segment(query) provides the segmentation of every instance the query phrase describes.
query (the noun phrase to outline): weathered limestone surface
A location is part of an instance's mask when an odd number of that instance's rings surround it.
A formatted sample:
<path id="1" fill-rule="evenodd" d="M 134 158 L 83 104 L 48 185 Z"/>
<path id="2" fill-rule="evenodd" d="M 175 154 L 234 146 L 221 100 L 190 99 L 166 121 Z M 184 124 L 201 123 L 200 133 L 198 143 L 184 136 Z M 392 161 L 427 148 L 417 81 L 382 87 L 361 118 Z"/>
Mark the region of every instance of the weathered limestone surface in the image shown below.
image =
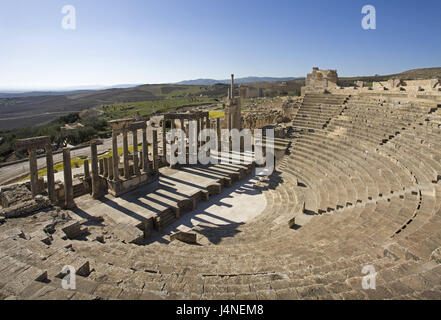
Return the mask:
<path id="1" fill-rule="evenodd" d="M 65 234 L 68 239 L 75 239 L 79 237 L 86 232 L 87 232 L 87 227 L 86 229 L 82 228 L 82 227 L 79 221 L 72 221 L 63 226 L 62 230 Z"/>
<path id="2" fill-rule="evenodd" d="M 314 67 L 312 73 L 307 75 L 305 86 L 306 87 L 302 87 L 302 95 L 303 95 L 309 92 L 321 93 L 325 93 L 327 91 L 337 87 L 338 79 L 337 70 L 320 70 L 316 67 Z"/>
<path id="3" fill-rule="evenodd" d="M 15 218 L 46 208 L 50 206 L 50 201 L 48 198 L 41 196 L 37 196 L 32 199 L 25 201 L 20 201 L 20 203 L 16 204 L 0 210 L 0 216 L 7 218 Z"/>
<path id="4" fill-rule="evenodd" d="M 253 166 L 222 164 L 210 166 L 186 166 L 175 170 L 157 162 L 155 168 L 161 172 L 156 181 L 117 198 L 108 195 L 98 201 L 87 195 L 78 198 L 78 209 L 61 211 L 55 209 L 41 210 L 33 214 L 0 220 L 0 298 L 39 299 L 316 299 L 436 299 L 441 299 L 441 236 L 441 168 L 440 161 L 441 113 L 432 102 L 422 99 L 418 105 L 398 94 L 392 99 L 385 96 L 306 93 L 299 108 L 287 116 L 292 122 L 279 125 L 290 134 L 289 139 L 273 139 L 285 156 L 279 157 L 273 175 L 255 178 L 257 183 L 236 181 L 255 170 Z M 66 264 L 76 268 L 78 282 L 76 291 L 61 289 L 59 273 Z M 375 291 L 362 289 L 363 270 L 365 266 L 374 266 L 377 278 Z M 261 212 L 246 220 L 235 220 L 255 205 L 257 198 L 266 200 Z M 154 160 L 158 157 L 157 142 L 153 141 Z M 238 202 L 238 194 L 254 200 Z M 73 216 L 73 220 L 61 219 L 62 214 Z M 234 214 L 223 216 L 222 210 L 231 210 Z M 86 225 L 88 232 L 77 234 Z M 403 86 L 395 81 L 392 86 Z"/>
<path id="5" fill-rule="evenodd" d="M 27 186 L 28 185 L 24 183 L 15 185 L 1 187 L 0 193 L 0 197 L 2 208 L 7 208 L 19 204 L 23 202 L 32 200 L 33 196 L 31 192 Z"/>
<path id="6" fill-rule="evenodd" d="M 188 232 L 178 231 L 180 232 L 173 233 L 170 237 L 170 241 L 178 240 L 187 243 L 192 244 L 196 244 L 197 242 L 197 234 L 189 232 Z"/>

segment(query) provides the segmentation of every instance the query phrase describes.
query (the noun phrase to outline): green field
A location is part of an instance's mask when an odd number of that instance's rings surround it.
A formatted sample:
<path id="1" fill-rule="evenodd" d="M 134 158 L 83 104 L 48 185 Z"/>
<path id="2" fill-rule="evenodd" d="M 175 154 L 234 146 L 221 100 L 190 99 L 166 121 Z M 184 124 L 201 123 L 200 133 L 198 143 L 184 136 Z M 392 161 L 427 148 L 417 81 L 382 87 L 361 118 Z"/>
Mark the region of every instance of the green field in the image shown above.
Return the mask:
<path id="1" fill-rule="evenodd" d="M 125 103 L 106 105 L 98 108 L 104 112 L 103 118 L 106 120 L 111 120 L 120 118 L 133 117 L 137 112 L 141 116 L 149 116 L 156 113 L 170 112 L 182 107 L 196 106 L 204 104 L 211 104 L 218 103 L 218 100 L 214 98 L 206 98 L 200 97 L 196 98 L 190 97 L 185 98 L 180 98 L 168 99 L 153 101 L 145 101 Z"/>

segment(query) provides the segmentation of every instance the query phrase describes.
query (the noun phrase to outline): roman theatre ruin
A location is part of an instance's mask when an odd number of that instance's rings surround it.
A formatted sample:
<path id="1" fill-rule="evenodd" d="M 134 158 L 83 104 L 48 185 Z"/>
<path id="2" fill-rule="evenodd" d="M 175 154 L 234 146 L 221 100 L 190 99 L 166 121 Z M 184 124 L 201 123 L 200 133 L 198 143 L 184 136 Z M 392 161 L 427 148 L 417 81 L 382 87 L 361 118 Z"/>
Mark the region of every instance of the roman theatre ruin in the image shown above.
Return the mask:
<path id="1" fill-rule="evenodd" d="M 226 103 L 224 118 L 210 119 L 207 109 L 170 113 L 148 118 L 138 117 L 111 121 L 112 142 L 110 150 L 102 150 L 101 140 L 90 141 L 90 154 L 81 166 L 71 165 L 72 149 L 63 149 L 63 170 L 53 170 L 54 156 L 49 137 L 38 137 L 17 141 L 16 150 L 29 150 L 29 181 L 0 187 L 0 299 L 441 299 L 441 83 L 439 79 L 409 81 L 402 79 L 370 83 L 359 82 L 353 87 L 340 87 L 336 70 L 315 69 L 307 77 L 301 97 L 286 99 L 280 108 L 257 107 L 247 114 L 241 113 L 241 99 L 233 79 Z M 232 151 L 229 139 L 219 134 L 209 155 L 214 158 L 233 157 L 238 161 L 214 164 L 171 164 L 166 160 L 172 141 L 166 130 L 182 128 L 184 146 L 176 152 L 187 159 L 204 146 L 200 141 L 192 144 L 190 136 L 209 128 L 219 132 L 223 129 L 274 129 L 274 147 L 275 169 L 270 176 L 255 175 L 256 169 L 264 165 L 255 163 L 253 153 L 260 147 L 267 156 L 272 139 L 253 140 L 253 150 Z M 363 280 L 367 270 L 375 270 L 375 289 L 365 287 Z M 73 291 L 62 284 L 69 272 L 75 273 L 76 287 Z M 43 176 L 39 176 L 37 162 L 39 152 L 48 166 Z"/>

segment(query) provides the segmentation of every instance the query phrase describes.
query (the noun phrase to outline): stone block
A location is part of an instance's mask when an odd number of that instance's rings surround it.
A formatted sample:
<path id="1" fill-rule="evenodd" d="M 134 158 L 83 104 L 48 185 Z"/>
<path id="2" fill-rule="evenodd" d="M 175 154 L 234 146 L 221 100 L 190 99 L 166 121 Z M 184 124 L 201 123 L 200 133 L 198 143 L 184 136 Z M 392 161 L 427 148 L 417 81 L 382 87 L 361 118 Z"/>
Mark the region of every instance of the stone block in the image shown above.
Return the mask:
<path id="1" fill-rule="evenodd" d="M 293 228 L 296 224 L 296 222 L 295 217 L 293 218 L 288 221 L 288 224 L 289 228 Z"/>
<path id="2" fill-rule="evenodd" d="M 0 210 L 0 216 L 7 218 L 15 218 L 26 215 L 31 213 L 48 207 L 51 205 L 49 199 L 46 197 L 40 196 L 36 196 L 34 200 L 26 201 L 17 204 L 11 207 Z"/>
<path id="3" fill-rule="evenodd" d="M 439 248 L 438 248 L 432 252 L 430 259 L 431 260 L 437 263 L 437 264 L 441 264 L 441 247 Z"/>
<path id="4" fill-rule="evenodd" d="M 15 205 L 19 204 L 23 202 L 32 200 L 32 194 L 28 187 L 24 184 L 15 184 L 17 185 L 6 186 L 1 188 L 0 193 L 0 198 L 1 204 L 3 208 L 8 208 Z"/>
<path id="5" fill-rule="evenodd" d="M 73 239 L 77 238 L 83 234 L 88 230 L 86 229 L 82 229 L 79 221 L 72 221 L 67 224 L 61 229 L 65 234 L 68 239 Z"/>
<path id="6" fill-rule="evenodd" d="M 138 228 L 134 226 L 129 225 L 120 223 L 120 224 L 116 225 L 112 231 L 112 232 L 117 238 L 126 243 L 141 244 L 143 243 L 144 239 L 144 232 Z"/>
<path id="7" fill-rule="evenodd" d="M 75 269 L 75 274 L 84 277 L 88 277 L 91 271 L 90 270 L 90 265 L 88 260 L 82 259 L 78 259 L 68 264 L 71 266 Z M 62 271 L 57 275 L 55 276 L 58 278 L 62 278 L 68 274 L 67 272 L 62 272 Z"/>
<path id="8" fill-rule="evenodd" d="M 187 243 L 192 244 L 196 244 L 197 242 L 197 235 L 194 233 L 179 231 L 180 232 L 173 233 L 170 237 L 170 241 L 178 240 Z"/>
<path id="9" fill-rule="evenodd" d="M 221 193 L 222 191 L 222 185 L 219 183 L 214 183 L 208 186 L 207 185 L 207 189 L 211 196 L 212 195 L 217 195 Z"/>
<path id="10" fill-rule="evenodd" d="M 47 245 L 50 245 L 52 241 L 51 237 L 46 234 L 43 230 L 39 230 L 30 234 L 30 238 L 33 239 L 39 240 L 40 241 Z"/>

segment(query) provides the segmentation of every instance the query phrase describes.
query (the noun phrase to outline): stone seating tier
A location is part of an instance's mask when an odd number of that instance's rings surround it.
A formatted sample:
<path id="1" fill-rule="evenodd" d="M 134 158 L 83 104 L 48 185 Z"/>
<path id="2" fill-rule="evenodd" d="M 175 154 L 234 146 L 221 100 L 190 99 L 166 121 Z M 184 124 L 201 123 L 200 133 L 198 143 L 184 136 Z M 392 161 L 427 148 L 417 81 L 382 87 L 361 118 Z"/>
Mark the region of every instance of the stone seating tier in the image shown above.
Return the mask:
<path id="1" fill-rule="evenodd" d="M 254 219 L 234 229 L 210 230 L 194 229 L 199 238 L 208 238 L 212 241 L 197 246 L 175 241 L 169 244 L 155 242 L 146 246 L 110 241 L 87 241 L 54 239 L 49 246 L 37 237 L 28 239 L 19 232 L 0 232 L 0 298 L 15 297 L 27 299 L 91 299 L 99 297 L 106 299 L 417 299 L 441 299 L 441 269 L 439 255 L 441 244 L 441 167 L 440 116 L 429 108 L 410 107 L 404 103 L 389 103 L 380 98 L 307 94 L 293 121 L 294 131 L 287 155 L 277 163 L 276 173 L 259 187 L 268 202 L 265 210 Z M 83 272 L 77 276 L 77 290 L 73 292 L 61 289 L 59 272 L 66 263 L 76 263 Z M 366 265 L 374 265 L 377 273 L 377 290 L 361 289 L 361 268 Z M 245 173 L 229 175 L 228 168 L 217 167 L 218 185 L 228 185 Z M 170 195 L 165 192 L 157 195 L 157 200 L 165 201 Z M 289 228 L 288 223 L 294 216 L 297 224 Z"/>

